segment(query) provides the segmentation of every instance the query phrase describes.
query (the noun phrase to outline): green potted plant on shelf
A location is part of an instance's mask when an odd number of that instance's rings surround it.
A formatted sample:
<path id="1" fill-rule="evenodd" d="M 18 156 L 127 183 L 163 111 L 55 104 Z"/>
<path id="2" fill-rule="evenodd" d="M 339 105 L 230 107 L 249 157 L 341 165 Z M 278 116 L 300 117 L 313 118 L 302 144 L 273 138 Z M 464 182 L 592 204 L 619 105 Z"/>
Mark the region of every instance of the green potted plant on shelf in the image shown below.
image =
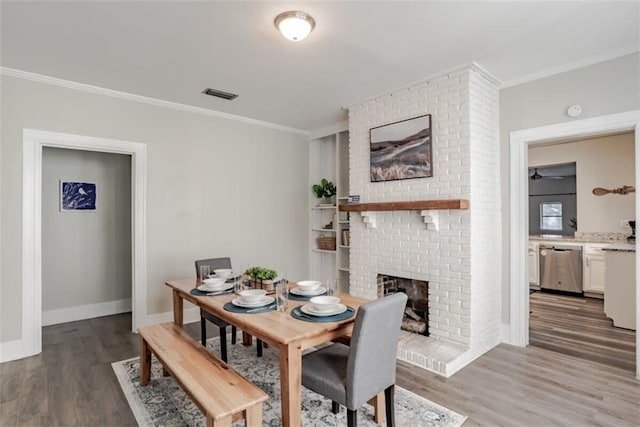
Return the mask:
<path id="1" fill-rule="evenodd" d="M 334 203 L 332 199 L 336 194 L 336 188 L 334 184 L 330 181 L 325 178 L 323 178 L 319 184 L 313 184 L 312 189 L 313 193 L 320 199 L 322 199 L 321 204 L 326 204 L 333 205 Z"/>

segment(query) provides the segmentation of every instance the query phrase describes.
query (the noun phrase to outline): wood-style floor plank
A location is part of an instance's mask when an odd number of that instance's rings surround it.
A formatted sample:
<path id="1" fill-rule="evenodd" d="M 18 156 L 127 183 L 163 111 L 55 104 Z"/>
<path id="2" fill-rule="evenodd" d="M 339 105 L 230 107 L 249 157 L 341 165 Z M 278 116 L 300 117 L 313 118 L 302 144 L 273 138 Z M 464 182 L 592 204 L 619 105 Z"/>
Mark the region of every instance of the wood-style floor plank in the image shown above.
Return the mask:
<path id="1" fill-rule="evenodd" d="M 635 371 L 635 331 L 614 327 L 611 319 L 607 318 L 604 312 L 604 304 L 602 299 L 573 296 L 544 292 L 536 292 L 530 295 L 530 344 L 535 346 L 631 371 Z"/>
<path id="2" fill-rule="evenodd" d="M 469 417 L 464 426 L 553 426 L 558 425 L 581 426 L 636 426 L 640 417 L 640 383 L 628 369 L 609 366 L 537 347 L 519 348 L 500 344 L 449 379 L 444 378 L 402 362 L 398 363 L 397 383 L 408 390 Z M 43 328 L 43 354 L 31 358 L 0 364 L 0 426 L 132 426 L 136 423 L 111 367 L 111 362 L 138 356 L 139 338 L 130 332 L 130 313 Z M 199 338 L 199 324 L 189 324 L 184 327 L 194 338 Z M 214 337 L 218 328 L 209 326 L 208 330 Z"/>

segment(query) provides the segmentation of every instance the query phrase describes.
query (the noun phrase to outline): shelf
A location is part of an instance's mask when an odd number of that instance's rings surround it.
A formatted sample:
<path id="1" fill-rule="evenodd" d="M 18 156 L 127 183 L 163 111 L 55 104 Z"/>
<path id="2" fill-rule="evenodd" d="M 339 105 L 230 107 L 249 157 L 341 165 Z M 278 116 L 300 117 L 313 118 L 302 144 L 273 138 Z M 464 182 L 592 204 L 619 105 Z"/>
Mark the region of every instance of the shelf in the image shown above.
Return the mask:
<path id="1" fill-rule="evenodd" d="M 350 271 L 349 268 L 338 268 L 339 271 L 348 272 Z"/>
<path id="2" fill-rule="evenodd" d="M 338 221 L 339 224 L 348 224 L 351 222 L 347 220 L 344 221 Z"/>
<path id="3" fill-rule="evenodd" d="M 351 246 L 339 245 L 337 246 L 343 249 L 349 249 L 350 247 Z"/>
<path id="4" fill-rule="evenodd" d="M 381 211 L 418 210 L 436 210 L 459 209 L 469 209 L 469 201 L 465 199 L 450 199 L 448 200 L 433 200 L 386 202 L 358 203 L 340 205 L 338 210 L 348 212 Z"/>
<path id="5" fill-rule="evenodd" d="M 337 207 L 334 205 L 330 206 L 314 206 L 310 208 L 313 210 L 321 210 L 334 209 Z"/>
<path id="6" fill-rule="evenodd" d="M 312 248 L 314 249 L 310 249 L 314 252 L 323 253 L 327 253 L 336 254 L 336 251 L 334 250 L 323 250 L 315 248 Z"/>
<path id="7" fill-rule="evenodd" d="M 337 198 L 339 200 L 348 200 L 349 197 L 347 196 L 342 196 Z"/>
<path id="8" fill-rule="evenodd" d="M 312 231 L 317 232 L 337 232 L 337 230 L 333 229 L 321 229 L 313 228 Z"/>

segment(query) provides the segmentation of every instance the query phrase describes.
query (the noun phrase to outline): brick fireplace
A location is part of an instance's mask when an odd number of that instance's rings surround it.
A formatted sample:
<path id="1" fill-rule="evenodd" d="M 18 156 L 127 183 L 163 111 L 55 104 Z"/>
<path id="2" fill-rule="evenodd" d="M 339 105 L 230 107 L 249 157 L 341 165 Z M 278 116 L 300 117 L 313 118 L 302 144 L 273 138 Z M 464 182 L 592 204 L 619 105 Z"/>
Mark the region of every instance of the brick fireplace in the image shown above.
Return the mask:
<path id="1" fill-rule="evenodd" d="M 498 92 L 494 80 L 480 69 L 472 65 L 350 107 L 349 112 L 350 147 L 350 194 L 358 194 L 362 203 L 449 199 L 468 199 L 469 209 L 367 211 L 350 215 L 350 294 L 370 299 L 378 298 L 378 273 L 428 283 L 428 336 L 402 331 L 398 353 L 400 359 L 446 376 L 451 375 L 494 346 L 499 342 L 501 296 L 500 284 L 501 218 L 500 206 L 498 120 Z M 369 145 L 369 128 L 425 114 L 432 114 L 433 162 L 433 177 L 398 181 L 370 182 Z"/>

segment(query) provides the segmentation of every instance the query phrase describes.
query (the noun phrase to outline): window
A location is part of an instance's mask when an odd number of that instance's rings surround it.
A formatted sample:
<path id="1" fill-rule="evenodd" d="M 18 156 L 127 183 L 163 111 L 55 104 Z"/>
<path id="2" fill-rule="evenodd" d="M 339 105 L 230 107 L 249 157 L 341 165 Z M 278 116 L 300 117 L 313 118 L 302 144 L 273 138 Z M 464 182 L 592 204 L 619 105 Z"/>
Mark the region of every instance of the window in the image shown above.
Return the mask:
<path id="1" fill-rule="evenodd" d="M 558 202 L 544 202 L 540 204 L 540 230 L 563 230 L 562 221 L 562 203 Z"/>

